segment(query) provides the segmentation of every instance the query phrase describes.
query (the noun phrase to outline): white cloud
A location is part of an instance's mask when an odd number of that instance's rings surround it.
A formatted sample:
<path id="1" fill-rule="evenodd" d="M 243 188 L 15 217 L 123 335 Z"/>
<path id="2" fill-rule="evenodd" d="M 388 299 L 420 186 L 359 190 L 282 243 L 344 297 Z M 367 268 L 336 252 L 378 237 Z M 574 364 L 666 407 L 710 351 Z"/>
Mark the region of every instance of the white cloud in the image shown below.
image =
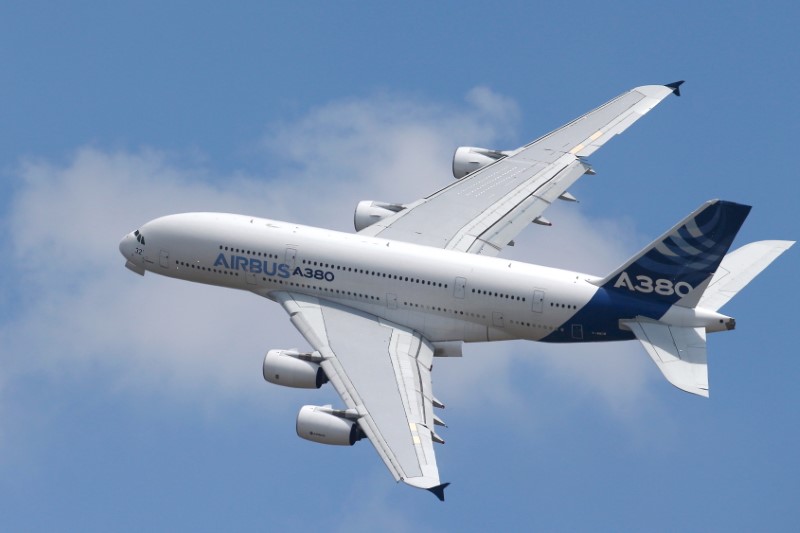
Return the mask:
<path id="1" fill-rule="evenodd" d="M 295 198 L 321 197 L 332 199 L 309 208 L 304 205 L 289 214 L 299 215 L 304 223 L 337 224 L 337 229 L 351 230 L 352 211 L 359 199 L 370 199 L 397 202 L 408 202 L 430 193 L 432 189 L 446 185 L 451 177 L 451 154 L 459 144 L 483 144 L 489 146 L 507 139 L 512 133 L 518 116 L 515 106 L 504 98 L 486 89 L 475 89 L 468 94 L 468 106 L 452 108 L 390 95 L 381 95 L 371 99 L 335 103 L 312 111 L 296 123 L 273 126 L 262 142 L 273 157 L 269 162 L 282 161 L 286 168 L 282 173 L 279 188 L 290 188 Z"/>
<path id="2" fill-rule="evenodd" d="M 46 372 L 54 380 L 104 364 L 119 367 L 117 388 L 132 394 L 157 392 L 169 397 L 190 395 L 211 405 L 220 399 L 261 401 L 268 394 L 271 405 L 294 401 L 293 395 L 260 382 L 260 360 L 266 348 L 304 345 L 300 336 L 290 328 L 280 309 L 252 295 L 175 281 L 148 274 L 143 280 L 124 269 L 116 246 L 121 236 L 149 219 L 172 212 L 207 210 L 241 212 L 350 231 L 353 207 L 361 198 L 407 202 L 449 183 L 451 151 L 460 143 L 493 146 L 512 137 L 519 114 L 515 103 L 482 87 L 469 92 L 466 105 L 452 108 L 391 95 L 334 103 L 312 111 L 296 122 L 272 126 L 263 141 L 269 178 L 248 175 L 212 176 L 197 162 L 177 161 L 156 149 L 132 152 L 82 148 L 66 163 L 37 160 L 23 161 L 17 172 L 19 182 L 6 218 L 16 274 L 25 285 L 26 299 L 0 328 L 0 342 L 15 373 Z M 518 342 L 467 347 L 464 360 L 438 362 L 442 400 L 465 405 L 510 408 L 521 403 L 527 392 L 512 380 L 519 367 L 525 372 L 543 372 L 568 386 L 603 399 L 615 411 L 623 412 L 641 393 L 645 373 L 629 354 L 638 347 L 627 345 L 574 350 Z M 519 239 L 513 254 L 520 259 L 569 268 L 607 270 L 630 254 L 631 231 L 615 219 L 588 220 L 575 205 L 555 207 L 548 216 L 557 224 L 549 230 L 535 226 Z"/>

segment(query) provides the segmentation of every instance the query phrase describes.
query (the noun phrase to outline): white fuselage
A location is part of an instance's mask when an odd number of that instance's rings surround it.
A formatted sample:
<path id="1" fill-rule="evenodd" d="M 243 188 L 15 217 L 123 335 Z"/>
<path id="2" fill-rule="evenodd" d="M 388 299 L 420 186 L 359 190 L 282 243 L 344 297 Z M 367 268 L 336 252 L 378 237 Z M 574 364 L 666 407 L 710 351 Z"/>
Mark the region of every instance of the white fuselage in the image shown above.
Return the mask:
<path id="1" fill-rule="evenodd" d="M 240 215 L 209 213 L 191 213 L 163 217 L 147 223 L 140 230 L 146 241 L 142 246 L 131 233 L 121 243 L 120 248 L 130 248 L 130 256 L 148 271 L 175 278 L 250 291 L 266 297 L 273 291 L 299 292 L 338 302 L 419 331 L 431 341 L 482 341 L 512 339 L 541 340 L 555 331 L 588 302 L 599 288 L 586 281 L 592 277 L 583 274 L 484 256 L 480 256 Z"/>
<path id="2" fill-rule="evenodd" d="M 607 299 L 605 291 L 591 282 L 599 279 L 586 274 L 489 257 L 241 215 L 214 213 L 188 213 L 157 218 L 124 238 L 119 246 L 131 269 L 143 274 L 147 271 L 179 279 L 250 291 L 270 299 L 275 291 L 302 293 L 333 301 L 418 331 L 432 342 L 459 341 L 474 342 L 521 339 L 561 342 L 583 342 L 632 339 L 634 335 L 619 326 L 619 320 L 648 314 L 637 299 Z M 649 317 L 680 325 L 704 326 L 708 332 L 724 330 L 724 315 L 672 305 L 668 312 Z"/>

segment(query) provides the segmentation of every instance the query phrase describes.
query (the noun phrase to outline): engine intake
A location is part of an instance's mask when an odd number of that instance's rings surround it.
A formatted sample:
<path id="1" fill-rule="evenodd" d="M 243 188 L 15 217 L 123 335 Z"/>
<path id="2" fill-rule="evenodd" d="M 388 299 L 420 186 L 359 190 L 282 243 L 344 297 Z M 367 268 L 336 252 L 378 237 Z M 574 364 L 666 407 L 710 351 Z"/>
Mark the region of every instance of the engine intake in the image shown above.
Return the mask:
<path id="1" fill-rule="evenodd" d="M 353 420 L 346 418 L 346 412 L 333 410 L 329 407 L 322 407 L 311 405 L 305 405 L 300 410 L 297 417 L 296 430 L 298 436 L 307 440 L 323 444 L 334 445 L 351 446 L 365 436 L 359 425 Z"/>
<path id="2" fill-rule="evenodd" d="M 294 388 L 319 388 L 329 380 L 319 364 L 310 360 L 315 358 L 313 354 L 300 353 L 293 350 L 271 350 L 266 354 L 263 364 L 263 375 L 265 380 L 271 383 Z"/>
<path id="3" fill-rule="evenodd" d="M 405 209 L 404 205 L 376 201 L 366 200 L 358 203 L 354 215 L 354 224 L 356 231 L 360 231 L 365 228 L 370 226 L 383 219 Z"/>
<path id="4" fill-rule="evenodd" d="M 509 155 L 509 152 L 499 151 L 476 147 L 458 147 L 454 154 L 452 168 L 453 174 L 456 179 L 460 179 L 473 172 Z"/>

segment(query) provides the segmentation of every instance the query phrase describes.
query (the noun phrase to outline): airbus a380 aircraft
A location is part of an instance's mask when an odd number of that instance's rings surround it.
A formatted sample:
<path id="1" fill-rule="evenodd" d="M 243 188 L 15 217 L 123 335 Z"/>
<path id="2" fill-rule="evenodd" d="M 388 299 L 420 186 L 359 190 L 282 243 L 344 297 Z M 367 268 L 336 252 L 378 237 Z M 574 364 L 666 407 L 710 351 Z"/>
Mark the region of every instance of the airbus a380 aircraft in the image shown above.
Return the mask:
<path id="1" fill-rule="evenodd" d="M 366 436 L 397 481 L 428 490 L 443 500 L 446 484 L 440 482 L 433 442 L 442 443 L 435 426 L 443 425 L 433 409 L 443 407 L 432 392 L 431 369 L 434 356 L 461 356 L 462 343 L 517 339 L 564 343 L 638 339 L 668 381 L 686 392 L 708 397 L 706 333 L 734 329 L 735 321 L 717 311 L 794 242 L 761 240 L 725 255 L 751 207 L 717 199 L 705 203 L 612 273 L 602 277 L 495 258 L 530 223 L 549 224 L 542 214 L 556 199 L 575 200 L 566 190 L 582 175 L 594 173 L 586 158 L 679 88 L 681 83 L 636 87 L 558 129 L 514 151 L 498 151 L 467 147 L 457 149 L 452 165 L 457 181 L 425 198 L 406 205 L 364 201 L 355 210 L 355 235 L 243 215 L 215 213 L 176 214 L 152 220 L 124 237 L 119 246 L 129 270 L 249 291 L 279 303 L 311 347 L 310 351 L 269 350 L 262 365 L 265 380 L 290 387 L 317 388 L 329 381 L 343 400 L 344 409 L 305 405 L 298 414 L 296 428 L 299 437 L 325 444 L 350 445 Z"/>

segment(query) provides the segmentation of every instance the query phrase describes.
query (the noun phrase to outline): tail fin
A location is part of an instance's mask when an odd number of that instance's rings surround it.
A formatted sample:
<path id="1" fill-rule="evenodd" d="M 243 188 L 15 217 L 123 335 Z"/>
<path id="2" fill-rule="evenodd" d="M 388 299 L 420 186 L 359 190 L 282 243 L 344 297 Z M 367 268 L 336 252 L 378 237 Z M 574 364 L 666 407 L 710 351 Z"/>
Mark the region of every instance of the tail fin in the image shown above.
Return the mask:
<path id="1" fill-rule="evenodd" d="M 731 244 L 750 210 L 749 206 L 713 199 L 707 202 L 611 274 L 596 284 L 613 294 L 633 295 L 665 310 L 670 305 L 694 308 L 698 306 L 716 312 L 775 259 L 795 243 L 791 241 L 764 241 L 748 244 L 727 255 Z M 706 336 L 707 327 L 672 323 L 663 316 L 659 319 L 636 316 L 620 321 L 620 326 L 631 331 L 641 343 L 668 381 L 685 392 L 708 397 L 708 378 Z"/>
<path id="2" fill-rule="evenodd" d="M 695 307 L 719 266 L 750 210 L 750 206 L 719 200 L 711 200 L 704 204 L 608 276 L 595 283 L 607 290 L 638 296 L 663 305 L 676 304 L 687 307 Z"/>

